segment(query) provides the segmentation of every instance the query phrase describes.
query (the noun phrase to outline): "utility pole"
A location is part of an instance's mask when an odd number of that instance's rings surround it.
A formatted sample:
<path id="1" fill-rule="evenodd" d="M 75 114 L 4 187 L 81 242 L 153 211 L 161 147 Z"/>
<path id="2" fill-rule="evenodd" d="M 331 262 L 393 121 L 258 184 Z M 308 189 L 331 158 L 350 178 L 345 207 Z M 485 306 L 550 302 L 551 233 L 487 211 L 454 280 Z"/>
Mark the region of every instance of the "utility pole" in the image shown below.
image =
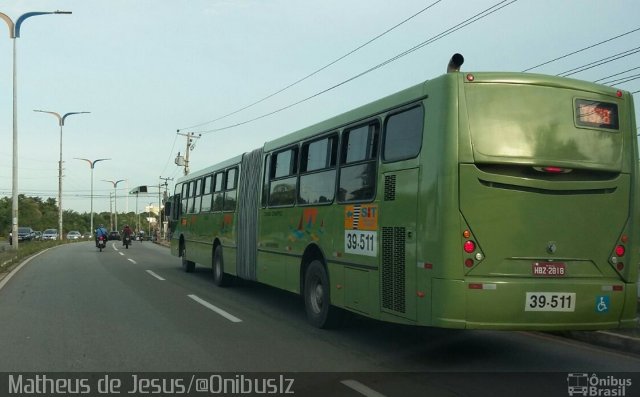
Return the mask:
<path id="1" fill-rule="evenodd" d="M 188 175 L 189 171 L 189 152 L 195 148 L 195 139 L 199 139 L 201 136 L 201 134 L 196 135 L 196 134 L 192 132 L 184 133 L 180 133 L 178 129 L 177 134 L 183 136 L 187 137 L 185 157 L 182 157 L 179 152 L 175 160 L 175 164 L 179 166 L 184 166 L 184 176 Z"/>
<path id="2" fill-rule="evenodd" d="M 165 217 L 166 219 L 166 214 L 161 208 L 160 211 L 160 222 L 159 227 L 161 227 L 162 237 L 165 241 L 167 236 L 166 224 Z M 159 205 L 160 203 L 160 191 L 162 186 L 164 186 L 165 190 L 164 191 L 164 195 L 165 201 L 168 196 L 167 194 L 168 186 L 168 181 L 173 181 L 173 178 L 165 177 L 161 177 L 160 175 L 159 179 L 165 181 L 159 185 Z"/>

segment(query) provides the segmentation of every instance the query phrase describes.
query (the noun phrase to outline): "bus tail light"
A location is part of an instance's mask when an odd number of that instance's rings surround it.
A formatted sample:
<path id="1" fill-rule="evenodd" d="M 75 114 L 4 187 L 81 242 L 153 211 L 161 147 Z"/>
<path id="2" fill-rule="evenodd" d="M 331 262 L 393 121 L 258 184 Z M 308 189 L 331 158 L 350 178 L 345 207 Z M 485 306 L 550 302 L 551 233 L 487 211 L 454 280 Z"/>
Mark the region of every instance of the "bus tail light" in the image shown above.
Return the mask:
<path id="1" fill-rule="evenodd" d="M 618 240 L 614 246 L 610 254 L 609 262 L 612 266 L 622 277 L 624 279 L 628 281 L 629 275 L 629 269 L 625 265 L 627 249 L 627 244 L 629 244 L 629 238 L 627 232 L 621 234 Z"/>
<path id="2" fill-rule="evenodd" d="M 470 229 L 467 227 L 462 230 L 461 237 L 462 235 L 461 243 L 462 245 L 463 263 L 467 273 L 469 271 L 473 268 L 485 258 L 484 254 L 481 251 L 476 239 Z"/>
<path id="3" fill-rule="evenodd" d="M 472 253 L 475 251 L 476 247 L 474 242 L 470 240 L 468 240 L 464 242 L 463 248 L 466 253 Z"/>

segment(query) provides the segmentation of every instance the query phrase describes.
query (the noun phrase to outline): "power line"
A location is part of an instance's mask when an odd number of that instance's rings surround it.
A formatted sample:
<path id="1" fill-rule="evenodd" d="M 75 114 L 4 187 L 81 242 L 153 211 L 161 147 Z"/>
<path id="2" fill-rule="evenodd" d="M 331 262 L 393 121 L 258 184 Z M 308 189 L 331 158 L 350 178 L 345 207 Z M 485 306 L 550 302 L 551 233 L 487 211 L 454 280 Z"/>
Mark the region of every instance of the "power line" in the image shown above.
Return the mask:
<path id="1" fill-rule="evenodd" d="M 618 76 L 625 73 L 629 72 L 633 70 L 640 69 L 640 66 L 629 69 L 605 77 L 592 81 L 596 83 L 601 81 L 606 80 L 612 77 Z M 602 83 L 605 84 L 607 83 Z"/>
<path id="2" fill-rule="evenodd" d="M 335 64 L 358 51 L 368 45 L 387 34 L 414 18 L 441 2 L 442 0 L 437 0 L 421 10 L 381 33 L 368 41 L 334 60 L 322 67 L 284 87 L 252 103 L 234 111 L 209 121 L 198 124 L 188 127 L 181 128 L 178 131 L 197 128 L 223 119 L 252 107 L 267 100 L 304 81 Z"/>
<path id="3" fill-rule="evenodd" d="M 504 0 L 488 8 L 483 11 L 423 42 L 397 55 L 350 78 L 305 98 L 293 103 L 275 110 L 248 120 L 223 127 L 202 131 L 196 131 L 205 134 L 226 130 L 250 123 L 264 118 L 280 112 L 305 102 L 350 82 L 395 61 L 425 46 L 443 38 L 467 26 L 496 12 L 505 7 L 518 1 L 519 0 L 512 0 L 510 1 Z"/>
<path id="4" fill-rule="evenodd" d="M 583 48 L 550 60 L 529 68 L 522 71 L 522 72 L 526 72 L 551 63 L 564 58 L 574 55 L 583 51 L 587 50 L 616 39 L 622 37 L 640 30 L 640 27 L 632 30 L 605 40 L 588 46 Z"/>
<path id="5" fill-rule="evenodd" d="M 632 81 L 639 79 L 640 79 L 640 74 L 636 74 L 634 75 L 628 76 L 613 80 L 602 83 L 603 84 L 611 86 L 619 84 L 623 84 Z"/>
<path id="6" fill-rule="evenodd" d="M 171 148 L 170 153 L 164 168 L 163 169 L 161 173 L 164 174 L 166 170 L 170 163 L 173 156 L 173 151 L 175 147 L 177 140 L 178 135 L 176 134 L 174 137 L 174 141 Z"/>
<path id="7" fill-rule="evenodd" d="M 605 64 L 634 54 L 640 52 L 640 46 L 632 49 L 624 51 L 623 52 L 606 57 L 600 59 L 578 67 L 557 74 L 557 76 L 567 77 Z"/>

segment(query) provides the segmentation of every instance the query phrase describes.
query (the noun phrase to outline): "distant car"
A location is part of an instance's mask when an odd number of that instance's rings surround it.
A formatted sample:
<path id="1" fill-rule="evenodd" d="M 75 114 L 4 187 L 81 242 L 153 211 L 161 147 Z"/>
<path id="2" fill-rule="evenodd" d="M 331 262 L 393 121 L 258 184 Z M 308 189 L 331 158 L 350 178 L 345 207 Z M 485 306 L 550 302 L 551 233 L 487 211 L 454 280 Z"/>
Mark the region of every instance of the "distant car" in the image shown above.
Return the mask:
<path id="1" fill-rule="evenodd" d="M 110 231 L 109 234 L 108 239 L 111 240 L 120 240 L 120 235 L 118 231 Z"/>
<path id="2" fill-rule="evenodd" d="M 67 235 L 67 239 L 70 240 L 77 240 L 81 238 L 82 236 L 80 232 L 78 231 L 70 231 Z"/>
<path id="3" fill-rule="evenodd" d="M 57 240 L 58 238 L 58 233 L 56 229 L 46 229 L 42 234 L 42 240 Z"/>
<path id="4" fill-rule="evenodd" d="M 34 231 L 34 239 L 37 240 L 41 240 L 42 236 L 42 232 L 40 231 Z"/>
<path id="5" fill-rule="evenodd" d="M 34 232 L 32 228 L 28 227 L 19 227 L 18 230 L 18 241 L 31 241 L 34 237 Z"/>

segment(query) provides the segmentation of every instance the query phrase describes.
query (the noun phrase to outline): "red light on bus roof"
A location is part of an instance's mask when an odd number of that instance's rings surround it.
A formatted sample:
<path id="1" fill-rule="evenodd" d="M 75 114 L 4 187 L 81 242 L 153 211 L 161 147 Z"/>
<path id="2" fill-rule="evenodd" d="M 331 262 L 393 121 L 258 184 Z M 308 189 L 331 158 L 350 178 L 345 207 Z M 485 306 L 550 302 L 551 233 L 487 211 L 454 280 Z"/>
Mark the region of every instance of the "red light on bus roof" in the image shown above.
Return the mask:
<path id="1" fill-rule="evenodd" d="M 465 252 L 470 253 L 474 252 L 476 247 L 474 242 L 469 240 L 470 241 L 465 241 L 463 248 Z"/>
<path id="2" fill-rule="evenodd" d="M 625 252 L 625 247 L 621 245 L 617 245 L 615 249 L 615 252 L 618 257 L 620 257 L 624 256 Z"/>
<path id="3" fill-rule="evenodd" d="M 621 90 L 617 90 L 616 95 L 618 98 L 621 98 L 622 96 L 623 95 Z"/>
<path id="4" fill-rule="evenodd" d="M 475 78 L 474 75 L 469 73 L 469 74 L 466 75 L 466 77 L 467 81 L 471 82 L 474 81 Z"/>

